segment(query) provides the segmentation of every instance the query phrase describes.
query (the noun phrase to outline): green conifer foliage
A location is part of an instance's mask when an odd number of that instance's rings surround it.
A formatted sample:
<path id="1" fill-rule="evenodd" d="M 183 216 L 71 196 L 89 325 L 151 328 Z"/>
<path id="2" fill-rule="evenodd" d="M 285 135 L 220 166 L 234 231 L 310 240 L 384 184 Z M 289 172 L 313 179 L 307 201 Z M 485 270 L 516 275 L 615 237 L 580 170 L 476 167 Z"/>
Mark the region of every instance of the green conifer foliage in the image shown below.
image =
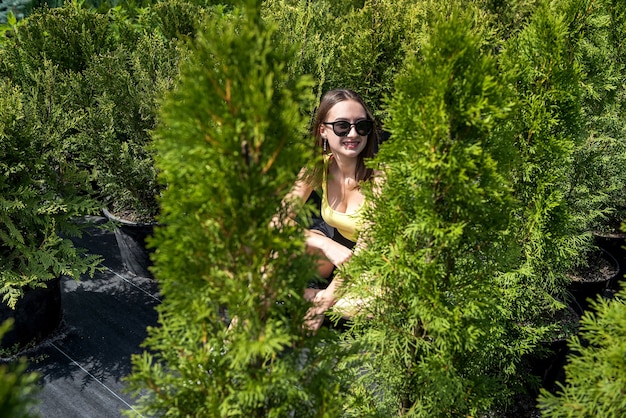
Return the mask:
<path id="1" fill-rule="evenodd" d="M 87 179 L 66 159 L 61 146 L 78 122 L 64 114 L 63 106 L 52 102 L 51 95 L 57 84 L 56 69 L 48 65 L 45 71 L 37 72 L 34 77 L 35 83 L 28 95 L 6 80 L 0 80 L 0 292 L 3 302 L 12 308 L 23 293 L 24 287 L 44 287 L 46 281 L 65 275 L 78 279 L 85 272 L 93 273 L 99 261 L 96 256 L 84 256 L 84 252 L 74 247 L 69 237 L 80 234 L 80 228 L 75 219 L 95 211 L 94 202 L 80 195 Z M 45 112 L 38 104 L 39 99 L 48 105 Z"/>
<path id="2" fill-rule="evenodd" d="M 258 9 L 252 6 L 243 11 L 215 15 L 208 20 L 188 62 L 182 67 L 180 85 L 167 97 L 161 112 L 161 122 L 156 132 L 157 163 L 166 187 L 161 200 L 162 209 L 153 244 L 156 248 L 154 272 L 160 284 L 164 302 L 159 306 L 159 326 L 151 329 L 145 344 L 148 351 L 133 358 L 134 370 L 128 381 L 141 394 L 138 409 L 149 415 L 194 416 L 338 416 L 342 389 L 332 372 L 340 354 L 328 332 L 309 337 L 301 325 L 308 306 L 301 295 L 308 280 L 315 276 L 315 261 L 305 252 L 302 230 L 297 226 L 271 227 L 271 221 L 277 212 L 282 219 L 288 214 L 280 212 L 281 202 L 311 155 L 312 140 L 304 135 L 312 83 L 306 79 L 290 80 L 284 70 L 287 58 L 272 45 L 272 29 L 259 20 Z M 324 346 L 316 347 L 320 339 L 328 337 Z M 228 329 L 228 318 L 237 320 Z"/>
<path id="3" fill-rule="evenodd" d="M 507 40 L 500 62 L 503 72 L 507 73 L 516 98 L 514 117 L 511 121 L 520 158 L 511 165 L 514 194 L 518 202 L 513 218 L 515 222 L 512 228 L 522 247 L 520 268 L 513 274 L 502 276 L 502 283 L 510 310 L 523 326 L 531 322 L 537 326 L 530 328 L 529 336 L 542 337 L 539 331 L 540 317 L 546 323 L 548 313 L 560 308 L 567 299 L 566 288 L 568 281 L 566 274 L 589 245 L 589 234 L 579 229 L 567 200 L 573 169 L 573 150 L 583 139 L 581 101 L 580 65 L 578 61 L 581 29 L 585 22 L 588 2 L 566 1 L 543 1 L 538 3 L 527 23 L 515 36 Z"/>
<path id="4" fill-rule="evenodd" d="M 178 61 L 184 57 L 185 42 L 195 36 L 199 22 L 208 9 L 183 1 L 172 1 L 144 9 L 138 17 L 130 17 L 127 9 L 119 7 L 101 13 L 73 2 L 56 9 L 42 8 L 22 22 L 0 52 L 0 73 L 11 79 L 27 93 L 36 81 L 37 74 L 46 65 L 57 68 L 54 86 L 47 100 L 63 107 L 68 119 L 76 119 L 73 129 L 77 134 L 63 140 L 62 149 L 76 165 L 90 174 L 96 190 L 84 191 L 100 198 L 102 206 L 107 206 L 117 214 L 132 214 L 137 221 L 153 221 L 158 209 L 157 197 L 162 189 L 157 183 L 152 153 L 150 131 L 156 126 L 156 116 L 160 98 L 173 84 L 178 72 Z M 49 106 L 38 97 L 40 107 L 44 111 Z"/>
<path id="5" fill-rule="evenodd" d="M 408 50 L 419 47 L 415 39 L 423 32 L 422 27 L 427 20 L 427 10 L 431 0 L 369 0 L 360 8 L 356 8 L 350 13 L 343 13 L 337 24 L 331 26 L 331 37 L 327 45 L 323 46 L 331 55 L 326 68 L 325 90 L 338 87 L 349 87 L 360 93 L 382 119 L 386 115 L 382 113 L 384 99 L 393 92 L 395 75 L 399 72 Z M 330 16 L 336 16 L 335 8 L 330 8 Z"/>
<path id="6" fill-rule="evenodd" d="M 316 83 L 315 93 L 319 101 L 325 90 L 326 72 L 333 55 L 336 40 L 333 34 L 337 26 L 328 24 L 329 19 L 334 20 L 334 10 L 330 2 L 322 0 L 318 1 L 296 0 L 268 0 L 263 2 L 262 12 L 264 20 L 276 24 L 276 46 L 297 46 L 299 50 L 287 64 L 286 69 L 293 77 L 298 77 L 303 74 L 313 75 Z"/>
<path id="7" fill-rule="evenodd" d="M 626 291 L 621 291 L 614 300 L 600 298 L 592 304 L 594 311 L 589 311 L 581 318 L 581 333 L 570 340 L 571 353 L 565 366 L 566 380 L 565 385 L 559 383 L 560 389 L 555 395 L 543 389 L 539 399 L 539 405 L 544 417 L 572 417 L 599 418 L 620 417 L 626 415 L 626 379 L 626 308 Z"/>
<path id="8" fill-rule="evenodd" d="M 39 68 L 44 60 L 49 60 L 55 63 L 63 72 L 68 71 L 79 72 L 85 69 L 92 56 L 115 48 L 116 44 L 108 16 L 96 13 L 92 10 L 83 9 L 78 2 L 74 1 L 63 7 L 51 9 L 41 8 L 27 18 L 27 22 L 17 27 L 16 39 L 5 52 L 7 59 L 2 58 L 3 66 L 12 66 L 9 71 L 16 82 L 20 83 L 28 80 L 23 78 L 31 67 Z M 2 67 L 2 73 L 7 71 Z"/>
<path id="9" fill-rule="evenodd" d="M 40 387 L 37 383 L 39 377 L 37 373 L 27 371 L 27 364 L 24 358 L 19 358 L 8 363 L 0 364 L 0 410 L 3 417 L 20 418 L 32 418 L 36 416 L 33 412 L 33 408 L 37 403 L 37 397 Z M 4 335 L 10 329 L 12 322 L 10 320 L 0 324 L 0 341 Z"/>
<path id="10" fill-rule="evenodd" d="M 159 209 L 157 199 L 162 187 L 158 183 L 154 164 L 151 131 L 156 126 L 157 112 L 162 95 L 173 86 L 178 72 L 178 62 L 185 54 L 185 49 L 177 46 L 176 42 L 161 37 L 157 34 L 140 36 L 133 47 L 121 45 L 108 54 L 93 56 L 84 72 L 79 76 L 86 103 L 82 103 L 85 115 L 80 126 L 81 140 L 77 147 L 81 150 L 80 156 L 85 166 L 91 167 L 101 196 L 115 213 L 131 213 L 136 221 L 153 222 Z"/>
<path id="11" fill-rule="evenodd" d="M 327 0 L 312 1 L 300 0 L 271 0 L 264 2 L 264 15 L 266 19 L 277 22 L 280 39 L 299 44 L 299 51 L 288 69 L 294 74 L 310 74 L 314 76 L 317 87 L 316 92 L 318 99 L 325 91 L 335 88 L 351 88 L 360 93 L 378 115 L 383 110 L 383 100 L 393 89 L 394 76 L 400 69 L 407 52 L 418 47 L 422 28 L 425 24 L 427 6 L 432 0 L 374 0 L 350 3 Z"/>
<path id="12" fill-rule="evenodd" d="M 354 416 L 467 416 L 486 409 L 498 399 L 505 400 L 510 393 L 505 383 L 508 373 L 514 374 L 517 353 L 506 352 L 506 320 L 501 314 L 495 275 L 511 266 L 515 243 L 507 232 L 511 200 L 508 182 L 497 163 L 514 153 L 513 138 L 497 128 L 508 115 L 509 109 L 502 83 L 498 79 L 495 58 L 488 53 L 479 10 L 461 2 L 450 5 L 433 5 L 431 30 L 423 45 L 420 56 L 409 59 L 406 68 L 398 78 L 388 110 L 390 118 L 386 126 L 392 134 L 388 142 L 384 143 L 375 161 L 385 175 L 381 193 L 367 193 L 373 204 L 366 214 L 373 224 L 366 235 L 366 247 L 355 254 L 345 271 L 354 285 L 346 288 L 368 302 L 355 321 L 354 338 L 367 353 L 360 386 L 355 388 Z"/>
<path id="13" fill-rule="evenodd" d="M 622 169 L 626 163 L 626 123 L 623 109 L 626 96 L 623 87 L 626 77 L 623 46 L 622 47 L 625 21 L 625 3 L 605 0 L 592 3 L 588 12 L 589 16 L 584 25 L 585 36 L 581 45 L 581 73 L 583 93 L 583 116 L 586 134 L 585 140 L 576 148 L 572 188 L 568 198 L 577 217 L 576 221 L 581 228 L 608 233 L 618 232 L 620 223 L 626 218 L 626 171 Z"/>

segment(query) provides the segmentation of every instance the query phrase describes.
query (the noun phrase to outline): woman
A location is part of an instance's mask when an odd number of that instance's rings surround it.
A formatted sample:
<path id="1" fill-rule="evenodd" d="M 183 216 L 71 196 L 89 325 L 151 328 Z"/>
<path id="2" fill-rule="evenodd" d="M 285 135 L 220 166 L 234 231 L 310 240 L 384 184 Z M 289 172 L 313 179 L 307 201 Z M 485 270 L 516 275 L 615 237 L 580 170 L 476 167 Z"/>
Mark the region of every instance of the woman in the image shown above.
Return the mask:
<path id="1" fill-rule="evenodd" d="M 337 89 L 328 92 L 323 96 L 314 119 L 312 132 L 324 154 L 323 163 L 311 171 L 303 171 L 289 197 L 298 197 L 303 203 L 319 185 L 322 190 L 321 214 L 323 222 L 306 232 L 306 242 L 308 249 L 320 255 L 320 262 L 318 267 L 320 278 L 330 278 L 336 266 L 340 266 L 350 259 L 362 225 L 361 213 L 364 203 L 364 196 L 361 190 L 362 182 L 374 180 L 376 172 L 365 166 L 365 160 L 374 156 L 378 146 L 379 139 L 373 116 L 360 96 L 351 90 Z M 304 297 L 314 303 L 307 315 L 305 324 L 309 330 L 317 330 L 324 321 L 324 313 L 337 302 L 336 291 L 341 282 L 340 278 L 334 277 L 326 289 L 306 289 Z"/>

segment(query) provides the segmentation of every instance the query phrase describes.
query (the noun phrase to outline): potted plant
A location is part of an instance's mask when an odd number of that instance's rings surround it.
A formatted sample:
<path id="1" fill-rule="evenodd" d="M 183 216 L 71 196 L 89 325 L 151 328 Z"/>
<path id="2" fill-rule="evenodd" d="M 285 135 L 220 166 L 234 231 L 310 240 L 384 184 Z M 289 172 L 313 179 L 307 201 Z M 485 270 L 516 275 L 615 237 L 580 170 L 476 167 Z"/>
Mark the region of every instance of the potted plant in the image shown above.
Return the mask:
<path id="1" fill-rule="evenodd" d="M 151 131 L 155 127 L 159 95 L 172 84 L 176 70 L 179 51 L 173 44 L 153 35 L 144 35 L 138 41 L 136 47 L 131 48 L 121 45 L 114 51 L 106 55 L 93 57 L 84 74 L 84 85 L 90 92 L 91 99 L 81 129 L 84 136 L 84 159 L 89 161 L 93 168 L 94 180 L 107 217 L 116 224 L 115 234 L 123 262 L 128 270 L 137 275 L 149 277 L 149 253 L 146 249 L 145 240 L 152 233 L 159 207 L 157 200 L 163 186 L 158 183 L 152 146 Z"/>
<path id="2" fill-rule="evenodd" d="M 455 2 L 434 2 L 428 12 L 428 27 L 419 35 L 423 40 L 419 55 L 410 58 L 395 80 L 395 89 L 389 101 L 387 128 L 391 134 L 372 164 L 384 171 L 385 180 L 379 191 L 369 191 L 366 218 L 373 223 L 366 233 L 366 245 L 354 254 L 344 270 L 357 295 L 372 300 L 355 318 L 351 333 L 356 344 L 368 353 L 356 375 L 352 392 L 362 394 L 352 405 L 357 416 L 479 416 L 491 408 L 506 404 L 519 378 L 519 358 L 522 352 L 509 334 L 511 323 L 497 277 L 515 267 L 516 244 L 513 235 L 507 233 L 514 201 L 505 163 L 514 151 L 513 135 L 501 128 L 510 116 L 508 91 L 497 66 L 497 56 L 483 49 L 490 31 L 480 18 L 478 6 Z"/>
<path id="3" fill-rule="evenodd" d="M 38 9 L 13 30 L 5 51 L 6 58 L 0 71 L 24 87 L 32 83 L 32 72 L 40 71 L 46 62 L 61 69 L 56 76 L 73 87 L 61 93 L 56 90 L 50 100 L 62 104 L 64 111 L 77 117 L 72 137 L 64 140 L 64 151 L 75 164 L 91 176 L 84 192 L 97 198 L 117 227 L 116 236 L 126 266 L 134 273 L 146 276 L 149 259 L 145 246 L 145 236 L 150 234 L 158 208 L 157 198 L 162 187 L 157 183 L 150 132 L 155 123 L 159 96 L 172 85 L 177 71 L 178 61 L 185 51 L 183 40 L 191 36 L 203 14 L 201 7 L 185 2 L 169 2 L 155 5 L 142 11 L 115 8 L 100 12 L 73 2 L 54 9 Z"/>
<path id="4" fill-rule="evenodd" d="M 0 409 L 5 417 L 27 417 L 32 416 L 33 406 L 37 405 L 37 395 L 40 389 L 38 382 L 39 374 L 27 371 L 27 362 L 22 358 L 19 359 L 10 358 L 4 359 L 0 362 Z M 11 326 L 10 321 L 4 323 L 0 323 L 0 341 Z"/>
<path id="5" fill-rule="evenodd" d="M 538 377 L 538 384 L 532 384 L 529 393 L 536 397 L 542 388 L 554 393 L 558 381 L 563 382 L 565 377 L 563 368 L 570 349 L 568 340 L 578 333 L 579 323 L 583 311 L 577 304 L 564 304 L 563 307 L 539 319 L 533 326 L 537 329 L 541 328 L 546 330 L 537 348 L 531 355 L 527 357 L 530 374 Z"/>
<path id="6" fill-rule="evenodd" d="M 624 357 L 626 352 L 626 302 L 625 304 L 626 292 L 622 291 L 612 301 L 600 297 L 592 302 L 594 312 L 587 313 L 581 317 L 580 333 L 570 339 L 569 343 L 571 347 L 564 370 L 567 378 L 565 382 L 559 383 L 554 393 L 542 389 L 538 402 L 542 416 L 551 418 L 576 416 L 585 417 L 616 417 L 626 415 L 626 404 L 623 399 L 626 389 Z"/>
<path id="7" fill-rule="evenodd" d="M 574 167 L 568 199 L 575 212 L 575 221 L 594 236 L 595 243 L 619 259 L 624 257 L 623 248 L 626 236 L 621 229 L 621 224 L 626 218 L 626 172 L 623 168 L 626 163 L 626 121 L 623 109 L 626 97 L 622 88 L 626 78 L 623 41 L 623 34 L 626 27 L 626 17 L 623 4 L 607 1 L 598 1 L 591 10 L 593 14 L 584 27 L 586 41 L 580 47 L 580 63 L 584 76 L 582 94 L 582 120 L 584 124 L 585 138 L 574 151 Z"/>
<path id="8" fill-rule="evenodd" d="M 75 221 L 98 208 L 95 202 L 81 195 L 82 184 L 88 179 L 65 159 L 60 145 L 70 134 L 75 122 L 71 115 L 64 114 L 59 106 L 39 106 L 49 101 L 42 86 L 55 84 L 56 76 L 54 69 L 50 67 L 48 72 L 38 74 L 35 86 L 26 94 L 4 78 L 0 79 L 0 169 L 3 174 L 0 178 L 0 235 L 2 239 L 0 246 L 0 292 L 2 296 L 1 322 L 10 317 L 14 318 L 14 327 L 3 339 L 2 346 L 22 345 L 42 338 L 54 330 L 61 321 L 60 277 L 66 276 L 77 279 L 85 272 L 93 274 L 99 263 L 99 258 L 76 248 L 70 237 L 80 234 L 83 224 Z"/>
<path id="9" fill-rule="evenodd" d="M 161 226 L 156 228 L 155 270 L 164 302 L 158 306 L 160 326 L 151 328 L 142 353 L 133 357 L 133 371 L 128 382 L 139 398 L 133 409 L 145 415 L 232 416 L 340 416 L 345 387 L 338 382 L 337 363 L 342 349 L 329 331 L 308 336 L 303 321 L 309 305 L 302 296 L 307 281 L 315 275 L 315 261 L 305 250 L 302 230 L 285 222 L 285 228 L 268 227 L 311 152 L 304 131 L 306 124 L 304 112 L 311 104 L 309 79 L 290 79 L 284 69 L 291 56 L 284 56 L 274 44 L 273 31 L 260 20 L 256 3 L 250 0 L 244 9 L 225 13 L 212 19 L 198 39 L 191 58 L 183 67 L 180 85 L 169 94 L 162 109 L 156 137 L 160 175 L 168 185 L 162 196 Z M 238 323 L 229 327 L 224 307 Z"/>
<path id="10" fill-rule="evenodd" d="M 617 259 L 608 251 L 600 247 L 593 247 L 586 255 L 578 267 L 567 274 L 571 280 L 568 289 L 574 298 L 573 302 L 576 303 L 584 310 L 588 308 L 590 299 L 595 299 L 597 295 L 609 296 L 606 293 L 621 270 Z"/>
<path id="11" fill-rule="evenodd" d="M 184 40 L 194 36 L 197 24 L 203 16 L 203 9 L 187 2 L 168 2 L 157 4 L 145 10 L 138 23 L 122 17 L 120 12 L 112 11 L 118 26 L 126 26 L 125 30 L 118 30 L 118 40 L 114 49 L 107 53 L 92 56 L 84 71 L 82 85 L 90 97 L 85 107 L 86 115 L 80 129 L 83 135 L 81 158 L 92 167 L 93 178 L 104 208 L 104 214 L 116 224 L 115 234 L 123 262 L 129 271 L 139 276 L 151 277 L 149 252 L 146 248 L 146 238 L 152 234 L 159 208 L 158 199 L 163 187 L 157 180 L 151 133 L 156 124 L 160 97 L 174 84 L 178 69 L 178 63 L 185 53 Z M 142 28 L 151 28 L 144 32 Z"/>

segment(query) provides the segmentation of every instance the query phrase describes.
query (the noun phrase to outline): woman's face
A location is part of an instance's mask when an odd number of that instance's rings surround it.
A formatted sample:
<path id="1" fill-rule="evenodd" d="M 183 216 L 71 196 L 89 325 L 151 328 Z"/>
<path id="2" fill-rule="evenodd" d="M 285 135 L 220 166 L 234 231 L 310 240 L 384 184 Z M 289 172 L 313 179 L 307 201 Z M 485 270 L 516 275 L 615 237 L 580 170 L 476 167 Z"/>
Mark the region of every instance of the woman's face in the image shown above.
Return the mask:
<path id="1" fill-rule="evenodd" d="M 320 126 L 320 133 L 322 137 L 327 139 L 329 150 L 334 155 L 355 158 L 366 148 L 368 138 L 367 135 L 363 136 L 358 134 L 354 126 L 350 126 L 350 130 L 346 136 L 339 136 L 334 133 L 332 125 L 323 123 L 341 121 L 345 121 L 353 124 L 361 120 L 367 119 L 367 115 L 365 110 L 361 104 L 353 100 L 344 100 L 336 104 L 331 108 Z"/>

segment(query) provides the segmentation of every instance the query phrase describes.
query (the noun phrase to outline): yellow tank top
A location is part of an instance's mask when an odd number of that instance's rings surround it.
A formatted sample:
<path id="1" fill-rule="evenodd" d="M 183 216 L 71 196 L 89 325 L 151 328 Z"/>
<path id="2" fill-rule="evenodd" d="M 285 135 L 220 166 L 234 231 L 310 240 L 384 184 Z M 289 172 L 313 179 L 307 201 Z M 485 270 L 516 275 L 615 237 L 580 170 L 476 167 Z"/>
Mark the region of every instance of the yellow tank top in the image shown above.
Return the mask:
<path id="1" fill-rule="evenodd" d="M 361 223 L 360 216 L 363 206 L 362 204 L 355 212 L 348 214 L 334 210 L 328 203 L 327 190 L 327 175 L 330 158 L 325 158 L 324 171 L 323 169 L 322 195 L 321 215 L 325 222 L 332 227 L 336 228 L 344 237 L 351 241 L 356 242 L 358 235 L 358 229 Z"/>

